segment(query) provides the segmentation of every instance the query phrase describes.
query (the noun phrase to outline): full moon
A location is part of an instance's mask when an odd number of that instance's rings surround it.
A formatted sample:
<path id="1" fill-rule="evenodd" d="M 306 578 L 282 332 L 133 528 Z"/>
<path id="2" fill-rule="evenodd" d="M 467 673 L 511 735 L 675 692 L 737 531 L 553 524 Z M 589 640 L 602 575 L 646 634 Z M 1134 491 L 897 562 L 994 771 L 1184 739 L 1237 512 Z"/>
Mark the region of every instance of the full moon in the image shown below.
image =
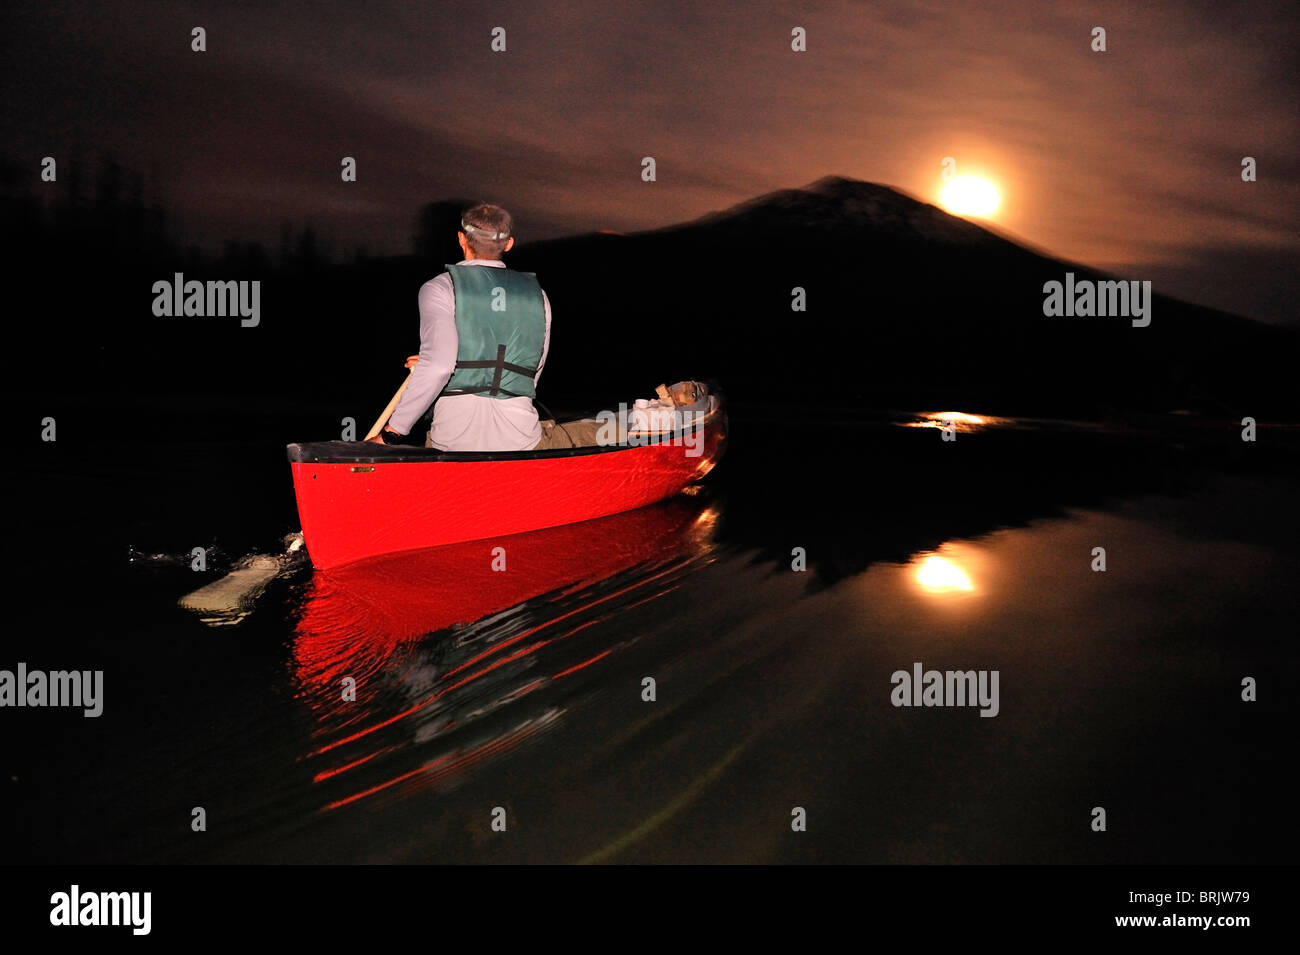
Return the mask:
<path id="1" fill-rule="evenodd" d="M 950 181 L 942 191 L 941 202 L 953 214 L 968 216 L 987 216 L 996 210 L 999 202 L 998 190 L 986 180 L 969 176 L 959 176 Z"/>
<path id="2" fill-rule="evenodd" d="M 967 575 L 951 561 L 936 554 L 932 554 L 925 557 L 918 567 L 916 573 L 916 580 L 925 589 L 931 591 L 949 591 L 953 590 L 970 591 L 974 590 L 974 586 Z"/>

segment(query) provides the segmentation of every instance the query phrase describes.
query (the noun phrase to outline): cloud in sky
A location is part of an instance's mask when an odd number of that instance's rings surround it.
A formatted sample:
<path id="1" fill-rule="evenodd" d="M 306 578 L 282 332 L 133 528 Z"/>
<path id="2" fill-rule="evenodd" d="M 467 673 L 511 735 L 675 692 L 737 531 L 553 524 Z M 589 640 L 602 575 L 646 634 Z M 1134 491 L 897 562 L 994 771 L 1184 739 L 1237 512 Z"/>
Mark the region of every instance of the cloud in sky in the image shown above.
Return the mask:
<path id="1" fill-rule="evenodd" d="M 284 220 L 312 221 L 339 246 L 404 251 L 419 204 L 449 195 L 480 195 L 512 206 L 524 238 L 603 228 L 625 231 L 663 226 L 831 173 L 894 185 L 930 201 L 937 196 L 942 157 L 996 181 L 1004 193 L 997 225 L 1064 258 L 1118 270 L 1156 269 L 1171 295 L 1213 288 L 1217 304 L 1277 320 L 1295 296 L 1247 294 L 1296 255 L 1298 202 L 1296 12 L 1286 3 L 1084 4 L 1031 1 L 958 6 L 921 0 L 903 3 L 567 3 L 174 4 L 149 1 L 131 4 L 15 5 L 4 13 L 11 52 L 3 68 L 12 155 L 70 154 L 74 148 L 110 150 L 155 181 L 185 214 L 186 227 L 211 243 L 228 236 L 272 240 Z M 357 157 L 359 182 L 339 181 L 341 157 Z M 1240 182 L 1242 156 L 1258 159 L 1260 182 Z M 658 183 L 640 182 L 641 157 L 657 158 Z M 207 29 L 208 53 L 189 51 L 192 27 Z M 793 26 L 807 28 L 808 52 L 789 49 Z M 491 29 L 506 28 L 508 52 L 490 51 Z M 1107 29 L 1107 53 L 1089 49 L 1094 26 Z"/>

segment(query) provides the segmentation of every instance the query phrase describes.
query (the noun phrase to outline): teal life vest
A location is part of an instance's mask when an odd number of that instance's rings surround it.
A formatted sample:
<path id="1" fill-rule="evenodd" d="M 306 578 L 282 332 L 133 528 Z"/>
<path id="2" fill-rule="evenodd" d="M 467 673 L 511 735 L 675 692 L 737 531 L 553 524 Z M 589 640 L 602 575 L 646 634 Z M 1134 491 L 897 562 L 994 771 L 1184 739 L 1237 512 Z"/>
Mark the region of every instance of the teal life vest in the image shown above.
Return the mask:
<path id="1" fill-rule="evenodd" d="M 446 268 L 452 279 L 454 292 L 454 318 L 458 336 L 458 348 L 455 369 L 442 393 L 446 395 L 481 394 L 496 398 L 535 397 L 534 379 L 541 362 L 546 335 L 545 307 L 541 288 L 534 274 L 497 267 L 447 264 Z"/>

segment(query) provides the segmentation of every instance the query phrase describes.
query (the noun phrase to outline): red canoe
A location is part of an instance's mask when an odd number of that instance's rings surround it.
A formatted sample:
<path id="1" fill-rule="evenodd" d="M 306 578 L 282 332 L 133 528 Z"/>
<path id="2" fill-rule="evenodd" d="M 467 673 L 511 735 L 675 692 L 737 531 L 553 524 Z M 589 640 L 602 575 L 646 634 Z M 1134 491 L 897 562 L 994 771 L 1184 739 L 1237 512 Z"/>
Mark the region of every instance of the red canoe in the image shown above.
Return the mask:
<path id="1" fill-rule="evenodd" d="M 672 433 L 622 436 L 623 443 L 586 448 L 513 452 L 445 452 L 425 448 L 336 441 L 288 445 L 288 453 L 306 548 L 316 569 L 328 569 L 379 555 L 534 531 L 624 512 L 667 498 L 703 477 L 720 459 L 726 442 L 726 416 L 720 395 L 704 394 L 706 408 Z"/>

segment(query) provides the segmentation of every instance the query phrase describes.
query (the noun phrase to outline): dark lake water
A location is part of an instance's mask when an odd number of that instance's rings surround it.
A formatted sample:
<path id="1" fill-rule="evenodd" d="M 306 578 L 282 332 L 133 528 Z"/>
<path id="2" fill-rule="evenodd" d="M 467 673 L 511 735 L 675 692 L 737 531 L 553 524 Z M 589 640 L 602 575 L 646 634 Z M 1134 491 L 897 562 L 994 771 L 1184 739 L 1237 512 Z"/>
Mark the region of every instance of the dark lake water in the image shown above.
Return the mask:
<path id="1" fill-rule="evenodd" d="M 508 571 L 489 570 L 491 541 L 436 549 L 326 574 L 291 554 L 243 619 L 207 622 L 177 600 L 252 554 L 279 555 L 297 525 L 283 443 L 314 436 L 274 429 L 183 444 L 61 442 L 10 492 L 8 625 L 1 668 L 103 669 L 104 715 L 45 708 L 4 711 L 3 778 L 6 862 L 1029 862 L 1218 863 L 1291 861 L 1296 844 L 1289 803 L 1297 668 L 1295 595 L 1300 566 L 1295 431 L 1265 428 L 1256 444 L 1241 443 L 1238 424 L 1168 417 L 1093 425 L 1004 419 L 962 430 L 950 444 L 914 415 L 805 416 L 737 406 L 728 456 L 697 492 L 614 518 L 507 539 Z M 928 669 L 998 673 L 996 716 L 971 706 L 893 706 L 894 673 Z M 212 547 L 208 571 L 189 569 L 191 547 Z M 207 831 L 191 831 L 193 808 L 205 809 Z M 1094 807 L 1106 810 L 1106 832 L 1092 831 Z M 1246 677 L 1257 681 L 1256 702 L 1241 700 Z M 345 676 L 357 680 L 356 701 L 342 699 Z M 1105 548 L 1106 571 L 1092 569 L 1096 547 Z"/>

